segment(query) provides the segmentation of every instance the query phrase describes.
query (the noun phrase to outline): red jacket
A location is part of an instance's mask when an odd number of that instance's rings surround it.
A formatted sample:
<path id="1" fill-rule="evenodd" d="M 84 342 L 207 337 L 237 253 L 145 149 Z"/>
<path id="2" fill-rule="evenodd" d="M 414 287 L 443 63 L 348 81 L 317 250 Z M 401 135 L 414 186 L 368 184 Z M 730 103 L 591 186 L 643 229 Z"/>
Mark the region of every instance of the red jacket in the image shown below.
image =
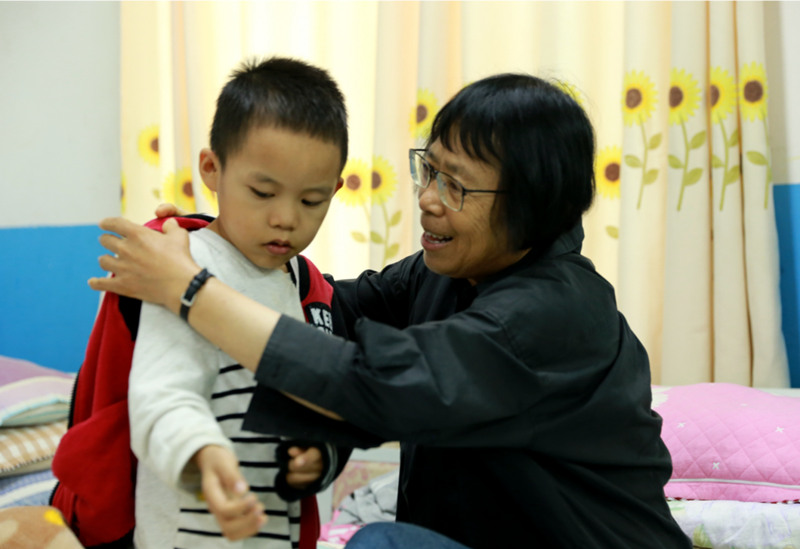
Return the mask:
<path id="1" fill-rule="evenodd" d="M 130 448 L 130 434 L 128 416 L 128 380 L 139 319 L 141 301 L 108 292 L 104 297 L 88 342 L 85 358 L 74 385 L 68 429 L 59 444 L 52 463 L 52 471 L 59 481 L 51 497 L 51 504 L 58 508 L 83 545 L 89 547 L 113 543 L 129 535 L 135 524 L 134 499 L 137 461 Z M 307 322 L 313 323 L 319 309 L 330 311 L 333 289 L 310 261 L 298 255 L 299 272 L 295 273 Z M 301 505 L 300 549 L 315 549 L 320 528 L 318 511 L 315 496 L 303 498 Z M 209 224 L 208 217 L 177 217 L 182 228 L 193 231 Z M 160 231 L 164 220 L 153 220 L 146 226 Z"/>

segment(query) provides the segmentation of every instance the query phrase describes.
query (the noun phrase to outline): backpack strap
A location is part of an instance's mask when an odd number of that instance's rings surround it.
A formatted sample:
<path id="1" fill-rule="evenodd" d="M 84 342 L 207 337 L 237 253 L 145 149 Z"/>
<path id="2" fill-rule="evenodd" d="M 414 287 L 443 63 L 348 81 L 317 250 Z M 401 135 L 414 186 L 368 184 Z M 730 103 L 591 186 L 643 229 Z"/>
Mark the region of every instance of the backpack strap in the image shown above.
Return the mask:
<path id="1" fill-rule="evenodd" d="M 313 263 L 302 255 L 298 255 L 290 261 L 287 265 L 296 285 L 306 320 L 311 325 L 328 333 L 334 333 L 334 329 L 332 311 L 333 291 L 332 287 Z"/>

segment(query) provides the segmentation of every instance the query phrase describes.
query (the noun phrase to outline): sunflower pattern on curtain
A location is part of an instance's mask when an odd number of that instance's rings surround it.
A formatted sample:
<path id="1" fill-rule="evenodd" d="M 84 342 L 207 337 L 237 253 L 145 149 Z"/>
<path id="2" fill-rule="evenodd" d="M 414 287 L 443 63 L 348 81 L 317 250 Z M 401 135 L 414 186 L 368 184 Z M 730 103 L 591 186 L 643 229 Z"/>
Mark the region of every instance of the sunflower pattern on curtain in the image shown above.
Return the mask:
<path id="1" fill-rule="evenodd" d="M 121 8 L 121 50 L 123 61 L 121 65 L 122 112 L 121 123 L 122 161 L 122 214 L 141 223 L 152 218 L 156 205 L 168 201 L 189 212 L 217 213 L 216 198 L 201 182 L 195 166 L 199 149 L 207 145 L 192 142 L 187 116 L 185 68 L 175 62 L 180 43 L 181 34 L 175 34 L 175 7 L 167 3 L 125 4 Z"/>
<path id="2" fill-rule="evenodd" d="M 646 22 L 642 27 L 653 30 L 657 19 L 670 18 L 669 65 L 656 63 L 662 50 L 628 49 L 622 103 L 626 126 L 623 147 L 622 194 L 626 200 L 620 225 L 621 257 L 626 279 L 620 283 L 620 301 L 640 334 L 650 338 L 649 352 L 661 348 L 661 364 L 654 360 L 655 377 L 666 385 L 718 381 L 760 386 L 788 386 L 788 367 L 780 325 L 780 300 L 778 290 L 777 238 L 772 200 L 766 121 L 767 78 L 765 68 L 762 7 L 757 3 L 704 2 L 678 2 L 665 6 L 662 14 L 638 5 L 627 6 L 629 18 Z"/>
<path id="3" fill-rule="evenodd" d="M 768 97 L 762 4 L 722 2 L 297 2 L 122 3 L 123 203 L 125 215 L 140 222 L 150 218 L 157 203 L 171 200 L 186 209 L 216 213 L 216 202 L 198 178 L 196 161 L 199 150 L 206 146 L 215 98 L 231 70 L 243 59 L 254 56 L 291 55 L 326 68 L 339 83 L 347 100 L 350 117 L 350 155 L 342 175 L 344 182 L 315 241 L 305 252 L 321 269 L 340 277 L 354 276 L 367 268 L 378 269 L 419 249 L 418 210 L 409 175 L 407 149 L 423 144 L 437 110 L 464 85 L 490 74 L 523 71 L 549 79 L 573 95 L 589 113 L 597 132 L 596 199 L 584 222 L 586 236 L 583 251 L 617 290 L 620 307 L 649 352 L 654 383 L 673 384 L 720 380 L 759 386 L 787 386 L 788 369 L 780 326 L 776 230 L 773 211 L 766 107 Z"/>

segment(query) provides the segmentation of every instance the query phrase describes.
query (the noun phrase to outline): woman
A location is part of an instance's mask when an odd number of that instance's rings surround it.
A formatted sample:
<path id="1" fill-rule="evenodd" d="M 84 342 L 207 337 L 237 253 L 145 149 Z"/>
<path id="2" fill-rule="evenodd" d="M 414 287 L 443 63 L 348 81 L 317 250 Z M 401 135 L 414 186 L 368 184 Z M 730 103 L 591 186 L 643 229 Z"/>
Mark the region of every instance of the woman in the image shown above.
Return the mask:
<path id="1" fill-rule="evenodd" d="M 680 548 L 692 546 L 669 514 L 662 490 L 671 473 L 670 456 L 660 438 L 661 419 L 652 411 L 647 354 L 616 307 L 613 289 L 580 253 L 583 232 L 580 222 L 593 197 L 594 133 L 586 114 L 574 100 L 555 86 L 528 75 L 506 74 L 486 78 L 464 88 L 436 115 L 427 148 L 408 153 L 421 209 L 422 251 L 382 270 L 334 284 L 352 340 L 335 338 L 249 301 L 212 278 L 198 292 L 188 320 L 195 329 L 256 373 L 259 383 L 303 399 L 382 439 L 403 442 L 397 520 L 432 530 L 469 547 L 623 547 Z M 159 303 L 178 313 L 185 288 L 200 269 L 185 252 L 185 233 L 170 223 L 160 235 L 118 218 L 100 225 L 126 238 L 104 235 L 101 243 L 118 257 L 104 256 L 99 262 L 117 277 L 91 280 L 91 286 Z"/>

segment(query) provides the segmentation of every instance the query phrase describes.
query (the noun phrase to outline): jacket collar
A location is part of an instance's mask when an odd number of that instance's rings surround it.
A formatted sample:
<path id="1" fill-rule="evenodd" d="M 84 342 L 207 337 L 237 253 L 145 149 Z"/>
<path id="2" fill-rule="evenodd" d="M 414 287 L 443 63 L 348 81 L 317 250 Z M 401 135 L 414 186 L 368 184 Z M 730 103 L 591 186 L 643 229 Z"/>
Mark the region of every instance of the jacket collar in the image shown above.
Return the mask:
<path id="1" fill-rule="evenodd" d="M 561 234 L 543 254 L 537 254 L 532 251 L 527 254 L 517 262 L 490 276 L 477 284 L 476 289 L 480 290 L 481 288 L 498 280 L 520 271 L 540 261 L 552 258 L 569 253 L 580 253 L 584 236 L 584 232 L 580 221 L 569 230 Z"/>
<path id="2" fill-rule="evenodd" d="M 584 232 L 580 221 L 569 230 L 561 234 L 544 254 L 539 258 L 549 258 L 568 253 L 580 253 L 582 248 L 582 244 L 584 237 Z"/>

